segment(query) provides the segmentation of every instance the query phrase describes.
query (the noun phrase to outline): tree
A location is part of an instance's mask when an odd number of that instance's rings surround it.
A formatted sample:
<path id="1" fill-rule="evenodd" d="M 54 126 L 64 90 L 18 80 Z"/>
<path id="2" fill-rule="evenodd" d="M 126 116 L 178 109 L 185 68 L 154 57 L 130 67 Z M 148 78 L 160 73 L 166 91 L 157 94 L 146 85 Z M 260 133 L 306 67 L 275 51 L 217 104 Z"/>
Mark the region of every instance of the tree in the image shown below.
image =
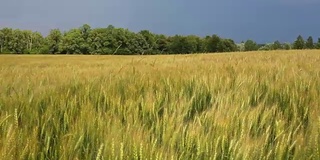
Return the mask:
<path id="1" fill-rule="evenodd" d="M 166 36 L 162 34 L 155 34 L 147 30 L 142 30 L 137 33 L 123 28 L 117 28 L 112 25 L 110 25 L 104 28 L 98 28 L 92 29 L 90 25 L 85 24 L 80 27 L 73 29 L 63 33 L 58 29 L 51 30 L 48 36 L 44 38 L 41 33 L 28 30 L 14 30 L 10 28 L 4 28 L 0 29 L 0 53 L 45 53 L 82 54 L 158 54 L 171 53 L 175 54 L 179 53 L 183 54 L 196 53 L 206 53 L 244 51 L 267 50 L 273 50 L 284 49 L 288 50 L 292 48 L 297 49 L 313 49 L 315 48 L 320 49 L 320 37 L 317 43 L 314 43 L 312 36 L 309 36 L 305 43 L 303 36 L 299 35 L 293 44 L 287 43 L 281 44 L 278 40 L 273 43 L 263 44 L 258 44 L 252 40 L 243 41 L 239 44 L 237 44 L 231 39 L 224 39 L 215 34 L 211 36 L 201 37 L 194 35 L 190 35 L 184 36 L 180 35 L 170 36 Z"/>
<path id="2" fill-rule="evenodd" d="M 156 36 L 154 34 L 147 30 L 143 30 L 138 33 L 138 34 L 142 35 L 144 39 L 147 43 L 147 44 L 144 49 L 143 54 L 145 53 L 148 54 L 153 54 L 157 51 L 155 51 L 157 47 L 156 44 L 157 46 L 156 40 L 157 42 Z"/>
<path id="3" fill-rule="evenodd" d="M 90 52 L 90 46 L 88 40 L 91 30 L 91 29 L 90 25 L 86 24 L 83 25 L 83 26 L 79 28 L 81 33 L 81 38 L 84 40 L 78 45 L 80 45 L 80 49 L 82 54 L 89 54 Z"/>
<path id="4" fill-rule="evenodd" d="M 107 29 L 111 30 L 116 28 L 112 25 L 108 25 Z"/>
<path id="5" fill-rule="evenodd" d="M 193 35 L 186 36 L 176 35 L 174 36 L 169 38 L 170 43 L 169 46 L 169 53 L 176 54 L 183 54 L 196 53 L 198 49 L 198 37 Z"/>
<path id="6" fill-rule="evenodd" d="M 21 54 L 26 53 L 28 42 L 27 40 L 28 38 L 27 32 L 26 34 L 25 32 L 18 29 L 15 30 L 13 30 L 13 37 L 10 43 L 9 42 L 10 46 L 9 44 L 9 49 L 15 53 Z"/>
<path id="7" fill-rule="evenodd" d="M 258 48 L 260 49 L 257 50 L 268 51 L 273 50 L 273 44 L 275 43 L 267 43 L 262 46 Z"/>
<path id="8" fill-rule="evenodd" d="M 296 40 L 293 44 L 293 49 L 304 49 L 305 47 L 305 43 L 303 37 L 300 35 L 299 35 Z"/>
<path id="9" fill-rule="evenodd" d="M 312 36 L 309 36 L 307 40 L 305 45 L 307 49 L 314 49 L 314 44 Z"/>
<path id="10" fill-rule="evenodd" d="M 272 48 L 273 50 L 277 50 L 282 49 L 282 45 L 281 44 L 278 40 L 276 41 L 272 44 Z"/>
<path id="11" fill-rule="evenodd" d="M 45 44 L 44 38 L 41 33 L 37 32 L 33 32 L 32 35 L 32 40 L 31 53 L 41 53 L 41 49 Z"/>
<path id="12" fill-rule="evenodd" d="M 284 43 L 282 46 L 282 48 L 286 50 L 290 50 L 291 48 L 291 44 L 289 43 Z"/>
<path id="13" fill-rule="evenodd" d="M 13 30 L 10 28 L 4 28 L 2 29 L 1 30 L 0 40 L 1 46 L 1 53 L 6 52 L 10 52 L 10 44 L 13 38 Z"/>
<path id="14" fill-rule="evenodd" d="M 108 28 L 111 32 L 110 36 L 109 37 L 109 47 L 112 51 L 113 53 L 111 54 L 130 54 L 135 53 L 137 52 L 132 50 L 134 50 L 132 45 L 136 45 L 136 43 L 132 41 L 132 39 L 137 38 L 139 39 L 141 37 L 136 37 L 134 33 L 128 30 L 129 29 L 117 28 L 113 29 L 108 27 L 107 30 Z M 140 40 L 139 44 L 141 42 Z"/>
<path id="15" fill-rule="evenodd" d="M 157 35 L 155 36 L 157 40 L 156 43 L 156 53 L 163 54 L 161 53 L 168 52 L 169 48 L 169 41 L 167 37 L 165 35 L 161 34 L 159 35 Z"/>
<path id="16" fill-rule="evenodd" d="M 85 42 L 84 38 L 83 37 L 82 31 L 79 29 L 71 29 L 71 30 L 65 33 L 60 42 L 59 47 L 59 51 L 60 53 L 73 54 L 79 54 L 83 53 L 82 46 Z"/>
<path id="17" fill-rule="evenodd" d="M 96 28 L 91 31 L 88 38 L 89 48 L 89 53 L 92 54 L 112 54 L 112 51 L 110 47 L 111 39 L 112 38 L 111 35 L 112 30 L 111 30 L 107 28 Z"/>
<path id="18" fill-rule="evenodd" d="M 186 51 L 184 52 L 189 53 L 197 53 L 199 49 L 198 46 L 199 48 L 199 37 L 194 35 L 188 35 L 190 36 L 186 36 L 185 39 L 185 43 L 186 47 L 185 49 Z"/>
<path id="19" fill-rule="evenodd" d="M 172 37 L 169 37 L 169 53 L 174 54 L 185 53 L 184 44 L 183 44 L 185 40 L 182 39 L 184 38 L 180 35 L 176 35 Z"/>
<path id="20" fill-rule="evenodd" d="M 60 30 L 58 29 L 53 29 L 53 31 L 52 29 L 47 37 L 47 41 L 48 45 L 49 53 L 53 53 L 54 54 L 59 53 L 60 47 L 60 43 L 62 38 L 62 34 Z"/>
<path id="21" fill-rule="evenodd" d="M 3 53 L 4 44 L 5 40 L 5 35 L 1 29 L 0 32 L 0 53 Z"/>
<path id="22" fill-rule="evenodd" d="M 26 52 L 29 53 L 39 53 L 39 50 L 43 44 L 43 35 L 42 37 L 41 33 L 37 32 L 33 32 L 29 30 L 26 30 L 22 31 L 22 33 L 24 36 L 26 43 Z"/>
<path id="23" fill-rule="evenodd" d="M 206 40 L 208 40 L 207 45 L 207 51 L 210 52 L 218 52 L 219 49 L 218 48 L 219 43 L 221 40 L 219 36 L 217 35 L 213 35 L 208 39 Z"/>
<path id="24" fill-rule="evenodd" d="M 320 38 L 318 38 L 318 41 L 315 47 L 316 49 L 320 49 Z"/>
<path id="25" fill-rule="evenodd" d="M 254 51 L 258 50 L 258 45 L 256 44 L 257 43 L 252 40 L 247 40 L 244 45 L 245 52 L 246 51 Z"/>
<path id="26" fill-rule="evenodd" d="M 233 40 L 229 39 L 221 39 L 219 43 L 218 44 L 218 52 L 233 52 L 237 50 L 237 46 Z"/>
<path id="27" fill-rule="evenodd" d="M 112 32 L 111 33 L 108 39 L 109 39 L 109 47 L 112 51 L 112 54 L 132 54 L 132 53 L 129 48 L 130 47 L 130 39 L 133 38 L 134 38 L 134 34 L 131 33 L 134 33 L 128 30 L 129 29 L 117 28 L 113 29 L 110 27 L 106 28 L 108 29 Z"/>
<path id="28" fill-rule="evenodd" d="M 151 53 L 149 52 L 148 52 L 150 48 L 148 47 L 150 47 L 148 43 L 143 35 L 139 33 L 138 34 L 132 33 L 131 34 L 131 38 L 129 38 L 128 48 L 129 50 L 129 55 L 130 53 L 133 54 L 142 54 L 142 55 L 146 53 L 144 52 Z"/>
<path id="29" fill-rule="evenodd" d="M 197 52 L 200 53 L 205 53 L 206 51 L 206 40 L 207 39 L 198 37 L 197 44 L 198 42 L 197 48 L 198 48 Z"/>
<path id="30" fill-rule="evenodd" d="M 240 51 L 245 51 L 245 42 L 242 41 L 241 43 L 235 45 L 237 45 L 237 50 Z"/>

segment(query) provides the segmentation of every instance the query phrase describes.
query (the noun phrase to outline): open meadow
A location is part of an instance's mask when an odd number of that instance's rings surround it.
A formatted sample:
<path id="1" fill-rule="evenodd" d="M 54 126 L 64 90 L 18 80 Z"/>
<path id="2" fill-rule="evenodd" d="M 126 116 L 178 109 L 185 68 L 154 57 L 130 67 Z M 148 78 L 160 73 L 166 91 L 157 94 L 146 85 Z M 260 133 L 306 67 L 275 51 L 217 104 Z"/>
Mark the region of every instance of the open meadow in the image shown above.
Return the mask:
<path id="1" fill-rule="evenodd" d="M 294 51 L 280 51 L 213 54 L 134 56 L 29 55 L 0 55 L 0 159 L 64 159 L 108 159 L 117 160 L 132 159 L 136 160 L 155 159 L 217 159 L 264 160 L 275 159 L 320 159 L 320 50 L 308 50 Z"/>

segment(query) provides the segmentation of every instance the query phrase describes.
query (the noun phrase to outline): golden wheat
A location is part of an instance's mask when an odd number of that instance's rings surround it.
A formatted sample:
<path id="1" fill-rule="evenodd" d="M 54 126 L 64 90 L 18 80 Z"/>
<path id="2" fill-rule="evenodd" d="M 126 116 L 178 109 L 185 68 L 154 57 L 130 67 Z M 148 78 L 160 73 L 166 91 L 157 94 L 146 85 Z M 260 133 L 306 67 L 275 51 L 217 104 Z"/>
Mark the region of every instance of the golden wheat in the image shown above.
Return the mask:
<path id="1" fill-rule="evenodd" d="M 26 56 L 10 55 L 0 56 L 0 151 L 1 159 L 320 159 L 320 110 L 320 50 L 305 50 L 303 51 L 286 51 L 210 54 L 186 55 L 126 56 L 46 56 L 42 55 Z"/>

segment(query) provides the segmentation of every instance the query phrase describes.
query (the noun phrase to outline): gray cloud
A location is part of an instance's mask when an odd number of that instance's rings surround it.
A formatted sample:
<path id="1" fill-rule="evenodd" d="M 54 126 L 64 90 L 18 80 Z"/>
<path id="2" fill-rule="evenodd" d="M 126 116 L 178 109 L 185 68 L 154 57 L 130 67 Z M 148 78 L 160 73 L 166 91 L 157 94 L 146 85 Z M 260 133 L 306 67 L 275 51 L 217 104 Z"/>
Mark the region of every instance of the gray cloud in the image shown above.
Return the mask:
<path id="1" fill-rule="evenodd" d="M 0 28 L 4 27 L 8 27 L 37 30 L 43 33 L 48 33 L 50 29 L 57 28 L 64 30 L 80 26 L 85 23 L 89 24 L 93 27 L 105 27 L 110 24 L 119 27 L 129 28 L 130 30 L 137 31 L 143 29 L 147 29 L 153 32 L 167 34 L 171 35 L 176 34 L 195 34 L 203 36 L 213 34 L 218 34 L 224 37 L 234 38 L 237 41 L 245 40 L 249 38 L 259 41 L 272 41 L 277 40 L 287 41 L 299 34 L 303 34 L 319 36 L 320 22 L 315 21 L 320 13 L 320 0 L 246 0 L 238 1 L 208 0 L 195 1 L 189 0 L 177 0 L 173 1 L 169 0 L 154 1 L 146 0 L 56 0 L 1 0 L 0 11 Z"/>

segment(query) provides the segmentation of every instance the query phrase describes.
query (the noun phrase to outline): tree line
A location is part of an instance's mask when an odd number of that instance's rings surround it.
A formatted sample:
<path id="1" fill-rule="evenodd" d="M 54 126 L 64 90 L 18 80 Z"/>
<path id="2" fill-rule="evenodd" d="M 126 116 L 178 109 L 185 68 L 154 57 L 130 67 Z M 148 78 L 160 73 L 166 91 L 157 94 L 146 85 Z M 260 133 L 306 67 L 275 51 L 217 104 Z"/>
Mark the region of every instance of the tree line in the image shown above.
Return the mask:
<path id="1" fill-rule="evenodd" d="M 87 23 L 78 28 L 71 29 L 65 32 L 58 29 L 52 29 L 47 36 L 43 36 L 41 33 L 28 30 L 24 30 L 8 28 L 4 28 L 0 29 L 0 53 L 31 54 L 89 54 L 114 55 L 151 54 L 178 54 L 201 53 L 231 52 L 242 51 L 271 50 L 309 49 L 320 49 L 320 39 L 319 37 L 317 43 L 314 43 L 313 39 L 310 35 L 305 42 L 304 38 L 300 34 L 294 43 L 282 43 L 278 41 L 266 44 L 257 44 L 254 40 L 249 40 L 237 44 L 231 39 L 220 37 L 216 35 L 201 37 L 194 35 L 190 35 L 184 36 L 180 35 L 168 36 L 161 34 L 155 34 L 147 30 L 143 30 L 137 33 L 123 28 L 117 28 L 111 25 L 105 28 L 91 28 Z"/>

